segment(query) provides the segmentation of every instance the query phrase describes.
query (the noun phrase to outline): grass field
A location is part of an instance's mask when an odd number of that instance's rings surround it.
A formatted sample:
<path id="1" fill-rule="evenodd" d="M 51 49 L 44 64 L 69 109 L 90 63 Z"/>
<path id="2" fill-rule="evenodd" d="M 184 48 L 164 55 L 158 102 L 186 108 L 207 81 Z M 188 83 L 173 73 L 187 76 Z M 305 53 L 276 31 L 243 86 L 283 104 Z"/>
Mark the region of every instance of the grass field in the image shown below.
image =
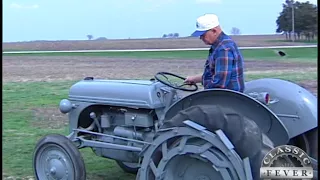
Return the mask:
<path id="1" fill-rule="evenodd" d="M 203 58 L 208 51 L 209 50 L 204 50 L 188 51 L 183 50 L 179 51 L 150 51 L 142 52 L 144 51 L 128 52 L 64 52 L 44 53 L 40 53 L 30 54 L 26 53 L 12 54 L 2 54 L 5 56 L 24 56 L 28 55 L 33 56 L 96 56 L 119 57 L 124 57 L 147 58 L 186 58 L 190 59 L 195 58 Z M 308 47 L 306 48 L 293 48 L 261 49 L 247 49 L 241 50 L 242 54 L 247 58 L 253 58 L 257 57 L 268 58 L 268 57 L 272 58 L 279 57 L 278 51 L 282 51 L 292 58 L 317 58 L 317 47 L 312 48 Z"/>
<path id="2" fill-rule="evenodd" d="M 87 76 L 99 77 L 109 79 L 150 79 L 157 71 L 167 71 L 179 74 L 184 76 L 197 73 L 201 73 L 207 52 L 196 51 L 192 52 L 124 53 L 79 54 L 76 56 L 68 54 L 49 55 L 45 54 L 34 56 L 29 55 L 17 56 L 3 56 L 3 179 L 33 179 L 32 168 L 32 152 L 38 139 L 49 133 L 59 133 L 67 135 L 67 116 L 62 114 L 58 111 L 58 105 L 61 99 L 67 97 L 69 87 L 75 82 Z M 259 78 L 268 77 L 286 79 L 297 83 L 317 95 L 317 48 L 285 49 L 287 56 L 282 58 L 278 56 L 274 50 L 268 50 L 242 51 L 246 60 L 245 65 L 246 81 Z M 98 180 L 135 179 L 133 175 L 126 174 L 111 160 L 96 157 L 90 149 L 82 149 L 89 180 Z"/>

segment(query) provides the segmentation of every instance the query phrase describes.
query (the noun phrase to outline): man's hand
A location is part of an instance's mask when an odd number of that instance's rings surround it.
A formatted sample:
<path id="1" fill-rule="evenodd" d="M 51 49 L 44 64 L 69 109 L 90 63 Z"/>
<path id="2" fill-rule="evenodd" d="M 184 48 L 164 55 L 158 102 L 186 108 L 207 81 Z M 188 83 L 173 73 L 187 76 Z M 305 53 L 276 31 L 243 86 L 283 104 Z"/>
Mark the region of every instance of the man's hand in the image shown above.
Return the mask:
<path id="1" fill-rule="evenodd" d="M 200 75 L 190 76 L 186 77 L 185 81 L 183 81 L 187 84 L 193 84 L 200 83 L 202 80 L 202 74 Z"/>

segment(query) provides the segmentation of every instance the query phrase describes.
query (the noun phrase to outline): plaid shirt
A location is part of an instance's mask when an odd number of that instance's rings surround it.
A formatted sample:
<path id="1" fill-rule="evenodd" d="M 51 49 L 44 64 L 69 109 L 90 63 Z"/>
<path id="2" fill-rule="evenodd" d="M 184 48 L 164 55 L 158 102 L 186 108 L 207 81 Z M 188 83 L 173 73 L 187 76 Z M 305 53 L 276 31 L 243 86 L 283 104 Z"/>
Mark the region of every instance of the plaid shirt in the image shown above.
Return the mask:
<path id="1" fill-rule="evenodd" d="M 243 92 L 245 87 L 244 85 L 243 64 L 243 58 L 241 54 L 238 49 L 237 45 L 235 43 L 230 37 L 223 33 L 221 33 L 217 40 L 211 47 L 209 51 L 209 55 L 206 61 L 204 72 L 202 77 L 202 83 L 205 89 L 218 88 L 229 89 L 241 92 Z"/>

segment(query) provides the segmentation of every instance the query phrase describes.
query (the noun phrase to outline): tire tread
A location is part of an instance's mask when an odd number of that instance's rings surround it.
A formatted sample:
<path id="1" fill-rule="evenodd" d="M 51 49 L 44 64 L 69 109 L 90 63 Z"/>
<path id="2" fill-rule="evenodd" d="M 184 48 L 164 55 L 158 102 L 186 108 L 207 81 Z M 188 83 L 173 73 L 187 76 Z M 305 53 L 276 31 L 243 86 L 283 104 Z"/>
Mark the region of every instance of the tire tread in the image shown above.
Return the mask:
<path id="1" fill-rule="evenodd" d="M 192 106 L 177 113 L 173 118 L 169 120 L 165 120 L 163 126 L 160 128 L 165 128 L 181 126 L 185 126 L 183 123 L 184 120 L 190 120 L 195 122 L 205 127 L 210 131 L 213 132 L 219 129 L 223 131 L 233 144 L 236 151 L 242 159 L 246 157 L 249 157 L 253 175 L 253 179 L 259 179 L 259 173 L 261 165 L 262 160 L 266 154 L 273 148 L 273 144 L 271 140 L 264 134 L 261 131 L 257 124 L 252 120 L 246 117 L 244 117 L 240 114 L 229 108 L 222 108 L 218 106 L 212 105 L 195 105 L 197 106 Z"/>

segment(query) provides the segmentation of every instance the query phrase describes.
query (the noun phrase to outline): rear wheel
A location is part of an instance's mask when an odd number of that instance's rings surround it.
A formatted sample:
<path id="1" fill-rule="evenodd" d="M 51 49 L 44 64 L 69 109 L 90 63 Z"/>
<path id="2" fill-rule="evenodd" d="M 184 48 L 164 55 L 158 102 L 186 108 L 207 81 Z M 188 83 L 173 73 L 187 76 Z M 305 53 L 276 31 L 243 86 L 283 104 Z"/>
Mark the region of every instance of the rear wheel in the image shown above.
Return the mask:
<path id="1" fill-rule="evenodd" d="M 309 156 L 317 160 L 318 160 L 318 128 L 313 128 L 315 129 L 310 130 L 307 132 L 292 139 L 290 143 L 291 144 L 296 146 L 300 148 L 306 152 Z"/>
<path id="2" fill-rule="evenodd" d="M 73 143 L 69 139 L 62 135 L 56 134 L 51 134 L 44 137 L 37 143 L 34 154 L 33 160 L 33 164 L 34 172 L 36 179 L 41 180 L 61 179 L 68 180 L 86 180 L 86 172 L 84 162 L 81 155 L 79 151 Z"/>
<path id="3" fill-rule="evenodd" d="M 171 119 L 165 122 L 161 129 L 173 127 L 181 127 L 186 126 L 183 122 L 187 119 L 205 127 L 209 131 L 214 132 L 221 129 L 235 147 L 235 154 L 228 150 L 220 146 L 218 141 L 214 142 L 204 137 L 197 137 L 183 136 L 173 138 L 160 145 L 154 145 L 159 147 L 152 154 L 150 159 L 145 159 L 142 166 L 139 171 L 137 178 L 153 179 L 157 176 L 161 176 L 165 179 L 219 179 L 223 180 L 228 178 L 235 179 L 246 178 L 238 176 L 238 169 L 242 167 L 242 163 L 238 166 L 234 161 L 241 162 L 241 159 L 249 157 L 253 179 L 259 179 L 261 163 L 265 155 L 273 148 L 273 144 L 269 138 L 263 134 L 256 123 L 252 120 L 242 116 L 231 109 L 223 108 L 211 105 L 201 105 L 190 107 L 180 112 Z M 233 160 L 229 157 L 232 156 Z M 169 156 L 170 152 L 172 156 Z"/>

